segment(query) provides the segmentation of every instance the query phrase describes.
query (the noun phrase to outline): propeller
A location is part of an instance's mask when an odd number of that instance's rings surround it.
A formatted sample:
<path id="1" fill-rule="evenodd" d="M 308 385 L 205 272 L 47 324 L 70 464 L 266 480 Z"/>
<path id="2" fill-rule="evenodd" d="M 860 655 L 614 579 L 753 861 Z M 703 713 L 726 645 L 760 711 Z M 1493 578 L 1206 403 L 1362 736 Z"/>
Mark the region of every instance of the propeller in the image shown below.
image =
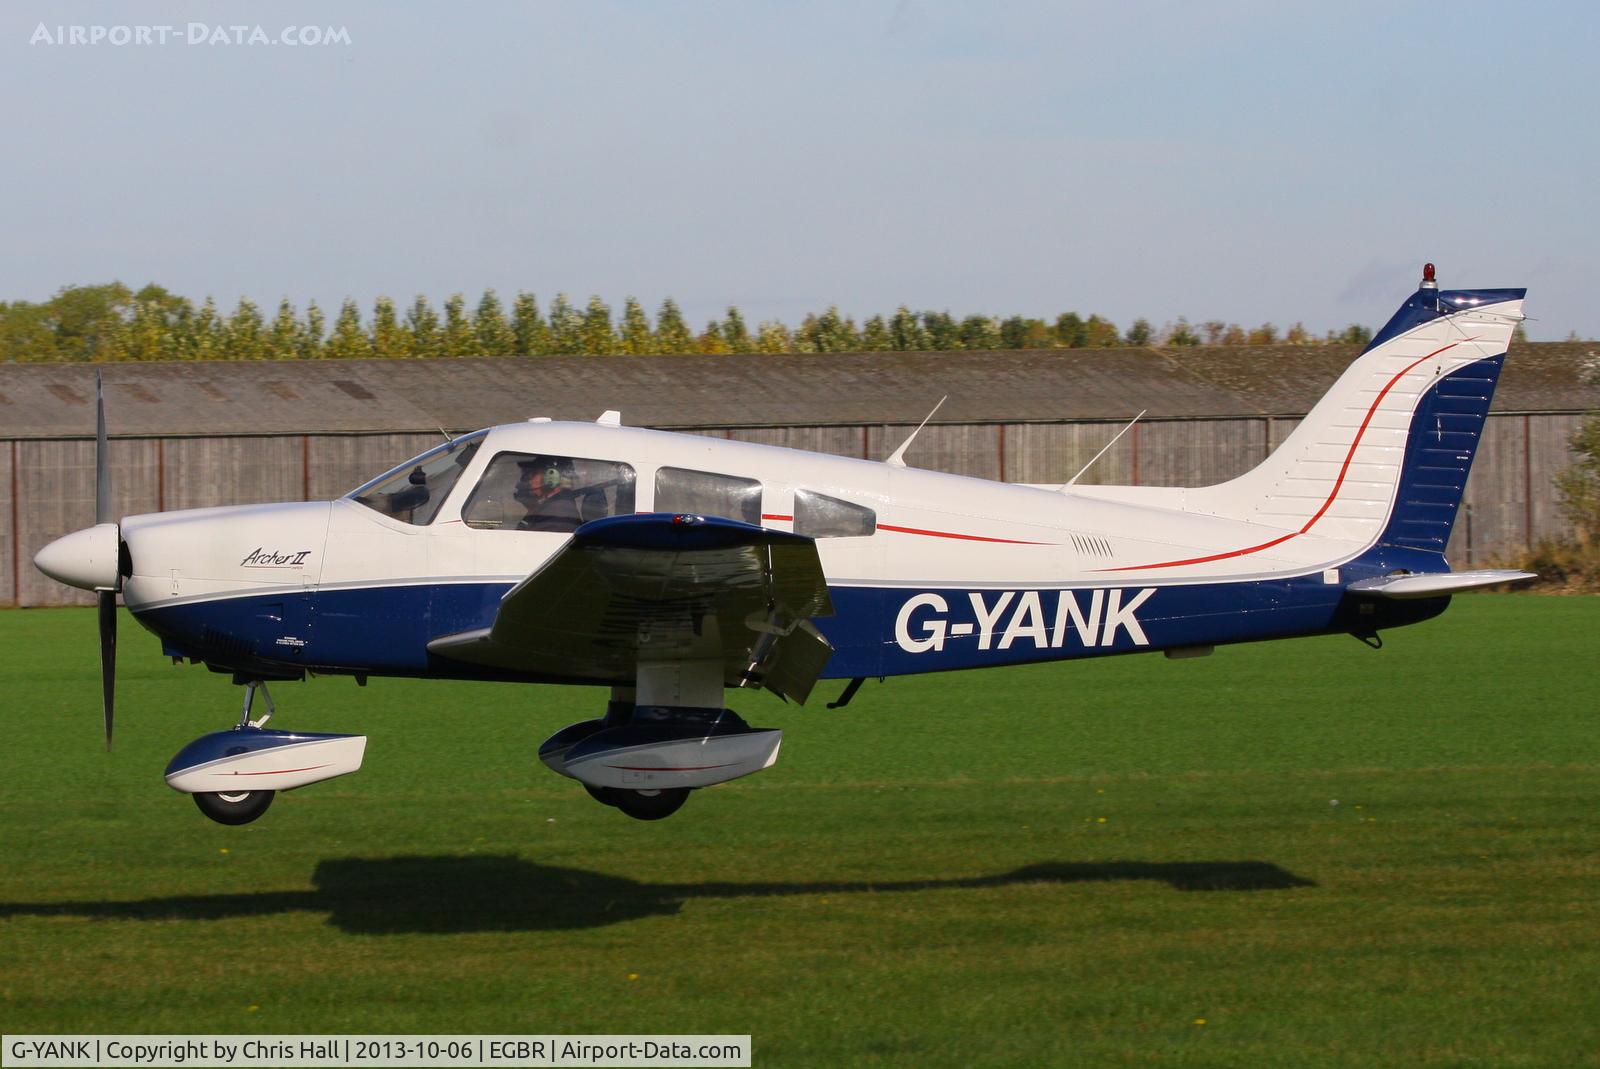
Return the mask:
<path id="1" fill-rule="evenodd" d="M 100 647 L 105 737 L 107 750 L 111 750 L 113 731 L 117 619 L 116 604 L 117 591 L 114 587 L 96 590 Z M 102 377 L 96 370 L 96 524 L 116 523 L 112 512 L 108 449 Z M 120 573 L 117 582 L 120 586 Z"/>

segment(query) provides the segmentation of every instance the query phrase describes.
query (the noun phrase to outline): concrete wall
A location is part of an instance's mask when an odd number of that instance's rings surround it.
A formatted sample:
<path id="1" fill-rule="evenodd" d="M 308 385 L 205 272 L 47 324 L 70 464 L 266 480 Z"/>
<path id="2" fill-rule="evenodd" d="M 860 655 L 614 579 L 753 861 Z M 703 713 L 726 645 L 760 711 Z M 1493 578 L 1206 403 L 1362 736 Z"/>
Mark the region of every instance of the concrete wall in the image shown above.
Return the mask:
<path id="1" fill-rule="evenodd" d="M 116 513 L 122 515 L 215 505 L 333 498 L 440 441 L 437 434 L 400 434 L 114 439 L 110 447 Z M 1544 538 L 1568 534 L 1551 480 L 1573 462 L 1566 443 L 1582 417 L 1567 414 L 1491 415 L 1450 545 L 1450 557 L 1459 567 L 1502 558 Z M 86 439 L 0 439 L 0 605 L 91 604 L 93 595 L 60 586 L 31 566 L 32 553 L 54 538 L 94 522 L 94 442 Z M 1229 479 L 1256 464 L 1295 427 L 1292 419 L 1240 418 L 1140 422 L 1100 459 L 1080 481 L 1145 485 L 1204 485 Z M 906 458 L 915 466 L 1015 482 L 1056 483 L 1067 481 L 1124 426 L 1121 422 L 933 425 L 922 430 Z M 699 434 L 868 458 L 886 458 L 911 430 L 900 425 L 706 429 Z"/>

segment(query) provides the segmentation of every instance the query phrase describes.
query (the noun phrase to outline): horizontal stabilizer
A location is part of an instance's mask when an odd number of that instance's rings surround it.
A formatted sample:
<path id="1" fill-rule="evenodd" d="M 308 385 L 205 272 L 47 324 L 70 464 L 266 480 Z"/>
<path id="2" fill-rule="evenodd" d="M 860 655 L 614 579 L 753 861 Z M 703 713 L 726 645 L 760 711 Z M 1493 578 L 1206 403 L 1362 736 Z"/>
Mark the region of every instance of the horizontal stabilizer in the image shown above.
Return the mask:
<path id="1" fill-rule="evenodd" d="M 1513 570 L 1491 569 L 1459 572 L 1410 574 L 1372 578 L 1351 583 L 1347 588 L 1351 593 L 1393 599 L 1413 599 L 1449 596 L 1453 594 L 1510 583 L 1526 582 L 1537 578 L 1536 574 Z"/>

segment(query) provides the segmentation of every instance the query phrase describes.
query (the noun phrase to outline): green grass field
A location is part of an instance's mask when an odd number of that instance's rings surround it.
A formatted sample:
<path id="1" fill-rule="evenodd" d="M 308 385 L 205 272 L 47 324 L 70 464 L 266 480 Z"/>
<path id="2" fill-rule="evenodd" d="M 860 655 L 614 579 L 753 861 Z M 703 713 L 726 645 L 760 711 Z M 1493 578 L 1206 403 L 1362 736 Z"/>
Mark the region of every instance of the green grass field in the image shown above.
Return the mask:
<path id="1" fill-rule="evenodd" d="M 752 1033 L 755 1065 L 1573 1065 L 1600 1063 L 1600 599 L 1473 596 L 1429 624 L 1389 633 L 1381 653 L 1343 636 L 1227 649 L 1198 662 L 1148 656 L 868 683 L 848 710 L 826 711 L 831 683 L 803 710 L 754 694 L 735 704 L 752 722 L 786 728 L 783 757 L 772 771 L 696 794 L 675 818 L 645 825 L 602 807 L 537 764 L 533 748 L 552 730 L 598 711 L 601 691 L 331 678 L 277 687 L 278 726 L 371 734 L 363 772 L 281 797 L 258 825 L 220 828 L 160 782 L 165 761 L 191 737 L 232 724 L 240 694 L 224 677 L 162 661 L 154 641 L 124 617 L 117 750 L 102 752 L 93 613 L 73 610 L 0 612 L 6 770 L 0 786 L 0 1025 L 5 1032 Z"/>

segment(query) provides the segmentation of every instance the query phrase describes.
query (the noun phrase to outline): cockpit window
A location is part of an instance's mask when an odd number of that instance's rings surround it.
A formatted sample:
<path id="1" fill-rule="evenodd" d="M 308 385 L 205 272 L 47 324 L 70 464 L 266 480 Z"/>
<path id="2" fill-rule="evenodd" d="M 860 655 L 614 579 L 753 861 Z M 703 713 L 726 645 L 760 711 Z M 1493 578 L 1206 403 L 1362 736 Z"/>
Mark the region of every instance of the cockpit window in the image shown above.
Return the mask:
<path id="1" fill-rule="evenodd" d="M 478 432 L 451 441 L 417 457 L 352 491 L 346 497 L 399 521 L 420 526 L 431 523 L 453 487 L 481 444 L 484 432 Z"/>
<path id="2" fill-rule="evenodd" d="M 494 456 L 461 512 L 463 521 L 470 527 L 481 529 L 570 532 L 588 521 L 607 516 L 634 514 L 636 471 L 625 463 L 572 457 L 521 453 L 502 453 Z"/>

